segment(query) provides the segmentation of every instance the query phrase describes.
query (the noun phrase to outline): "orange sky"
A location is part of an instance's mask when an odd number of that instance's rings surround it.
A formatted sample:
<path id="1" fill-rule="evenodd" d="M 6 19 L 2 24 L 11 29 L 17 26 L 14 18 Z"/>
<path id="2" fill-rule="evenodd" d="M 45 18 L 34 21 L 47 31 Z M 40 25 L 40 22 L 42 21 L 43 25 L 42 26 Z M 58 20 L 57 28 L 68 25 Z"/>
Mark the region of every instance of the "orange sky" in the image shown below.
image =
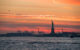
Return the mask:
<path id="1" fill-rule="evenodd" d="M 0 33 L 15 32 L 19 30 L 24 31 L 28 30 L 29 31 L 37 31 L 38 26 L 40 29 L 40 31 L 47 32 L 49 33 L 51 28 L 51 19 L 53 19 L 55 27 L 55 32 L 61 32 L 62 26 L 64 29 L 64 31 L 73 32 L 80 32 L 79 29 L 80 31 L 80 1 L 78 0 L 0 0 Z"/>
<path id="2" fill-rule="evenodd" d="M 80 5 L 80 0 L 56 0 L 56 1 L 66 4 L 64 3 L 69 4 L 71 4 L 74 5 L 72 4 L 76 5 Z"/>

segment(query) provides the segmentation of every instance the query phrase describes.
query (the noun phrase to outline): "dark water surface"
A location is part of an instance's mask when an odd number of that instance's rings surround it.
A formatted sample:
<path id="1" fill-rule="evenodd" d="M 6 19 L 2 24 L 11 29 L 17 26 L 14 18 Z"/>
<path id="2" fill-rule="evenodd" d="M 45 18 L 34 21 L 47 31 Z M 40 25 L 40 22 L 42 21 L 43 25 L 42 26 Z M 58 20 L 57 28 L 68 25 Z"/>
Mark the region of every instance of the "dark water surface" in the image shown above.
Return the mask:
<path id="1" fill-rule="evenodd" d="M 0 50 L 80 50 L 80 38 L 68 38 L 64 37 L 66 38 L 62 37 L 0 37 Z"/>

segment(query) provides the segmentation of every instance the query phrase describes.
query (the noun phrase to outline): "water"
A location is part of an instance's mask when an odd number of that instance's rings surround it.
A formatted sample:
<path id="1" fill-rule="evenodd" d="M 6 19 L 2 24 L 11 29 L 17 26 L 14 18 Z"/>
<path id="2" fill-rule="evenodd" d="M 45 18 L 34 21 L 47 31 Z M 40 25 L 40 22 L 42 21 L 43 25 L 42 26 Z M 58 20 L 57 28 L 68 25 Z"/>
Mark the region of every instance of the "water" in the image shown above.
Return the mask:
<path id="1" fill-rule="evenodd" d="M 0 37 L 0 50 L 80 50 L 80 38 L 74 38 L 60 37 Z"/>

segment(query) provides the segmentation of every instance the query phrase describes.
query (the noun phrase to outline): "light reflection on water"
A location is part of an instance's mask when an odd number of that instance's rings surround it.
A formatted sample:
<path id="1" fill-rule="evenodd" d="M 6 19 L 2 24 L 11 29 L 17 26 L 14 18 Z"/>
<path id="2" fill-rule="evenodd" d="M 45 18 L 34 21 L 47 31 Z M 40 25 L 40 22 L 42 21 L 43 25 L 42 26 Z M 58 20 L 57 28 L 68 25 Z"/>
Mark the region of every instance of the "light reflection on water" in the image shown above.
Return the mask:
<path id="1" fill-rule="evenodd" d="M 80 38 L 60 38 L 54 37 L 56 38 L 50 37 L 1 37 L 0 40 L 0 50 L 80 50 Z"/>

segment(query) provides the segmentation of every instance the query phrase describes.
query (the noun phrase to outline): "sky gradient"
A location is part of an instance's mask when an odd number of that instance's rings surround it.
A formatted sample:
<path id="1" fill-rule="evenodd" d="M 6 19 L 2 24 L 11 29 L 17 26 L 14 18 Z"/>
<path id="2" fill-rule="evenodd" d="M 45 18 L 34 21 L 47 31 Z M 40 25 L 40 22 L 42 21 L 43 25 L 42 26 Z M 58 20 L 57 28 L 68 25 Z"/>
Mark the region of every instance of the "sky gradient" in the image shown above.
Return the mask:
<path id="1" fill-rule="evenodd" d="M 55 32 L 60 32 L 62 31 L 62 27 L 64 31 L 67 32 L 80 32 L 80 0 L 0 0 L 0 33 L 2 33 L 15 32 L 19 30 L 22 31 L 38 31 L 38 27 L 39 29 L 39 30 L 48 33 L 46 32 L 50 33 L 51 29 L 51 20 L 55 21 L 54 22 L 55 30 Z"/>

